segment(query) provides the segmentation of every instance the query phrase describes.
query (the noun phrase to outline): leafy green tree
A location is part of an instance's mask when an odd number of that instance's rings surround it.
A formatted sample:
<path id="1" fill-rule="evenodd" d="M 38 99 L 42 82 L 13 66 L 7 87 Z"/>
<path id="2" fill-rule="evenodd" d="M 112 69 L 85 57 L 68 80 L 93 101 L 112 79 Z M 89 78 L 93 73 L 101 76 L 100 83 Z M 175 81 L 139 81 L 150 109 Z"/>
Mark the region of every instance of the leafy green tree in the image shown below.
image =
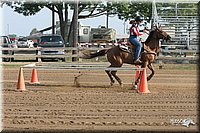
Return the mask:
<path id="1" fill-rule="evenodd" d="M 35 28 L 34 27 L 30 33 L 30 35 L 32 35 L 38 33 L 38 30 Z"/>
<path id="2" fill-rule="evenodd" d="M 113 3 L 113 5 L 116 9 L 119 19 L 125 20 L 126 21 L 134 18 L 138 15 L 139 15 L 145 18 L 146 19 L 150 20 L 152 15 L 152 3 L 150 2 L 139 2 L 129 1 L 125 1 L 117 2 L 117 1 Z"/>
<path id="3" fill-rule="evenodd" d="M 73 3 L 69 1 L 61 2 L 57 1 L 57 2 L 50 3 L 52 2 L 33 2 L 35 3 L 30 2 L 26 2 L 14 1 L 15 2 L 7 1 L 2 1 L 2 3 L 7 5 L 14 9 L 14 11 L 24 15 L 25 16 L 29 16 L 34 15 L 39 12 L 39 11 L 45 7 L 58 14 L 59 17 L 60 27 L 61 34 L 66 41 L 70 41 L 68 40 L 67 39 L 67 34 L 68 28 L 67 26 L 69 12 L 68 14 L 68 7 L 72 7 L 70 8 L 73 9 Z M 99 1 L 88 1 L 84 2 L 79 2 L 78 19 L 83 19 L 88 18 L 97 17 L 104 14 L 106 11 L 107 10 L 103 8 L 106 7 Z M 71 23 L 71 31 L 74 31 L 72 30 L 73 24 L 73 19 Z"/>

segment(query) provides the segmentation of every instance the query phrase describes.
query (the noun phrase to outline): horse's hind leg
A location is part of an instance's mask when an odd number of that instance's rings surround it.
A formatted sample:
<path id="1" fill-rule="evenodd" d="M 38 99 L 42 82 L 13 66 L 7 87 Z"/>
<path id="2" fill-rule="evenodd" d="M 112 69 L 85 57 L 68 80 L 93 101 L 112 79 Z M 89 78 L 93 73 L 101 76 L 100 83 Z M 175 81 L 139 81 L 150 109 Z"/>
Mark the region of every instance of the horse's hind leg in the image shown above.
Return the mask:
<path id="1" fill-rule="evenodd" d="M 135 84 L 133 89 L 138 89 L 138 84 L 141 76 L 141 72 L 140 72 L 138 77 L 135 81 Z"/>
<path id="2" fill-rule="evenodd" d="M 114 83 L 115 82 L 111 74 L 111 71 L 106 70 L 105 72 L 106 72 L 109 77 L 111 82 L 110 85 L 112 86 Z"/>
<path id="3" fill-rule="evenodd" d="M 120 78 L 116 75 L 117 71 L 111 71 L 111 73 L 115 78 L 117 80 L 121 87 L 123 87 L 123 84 Z"/>

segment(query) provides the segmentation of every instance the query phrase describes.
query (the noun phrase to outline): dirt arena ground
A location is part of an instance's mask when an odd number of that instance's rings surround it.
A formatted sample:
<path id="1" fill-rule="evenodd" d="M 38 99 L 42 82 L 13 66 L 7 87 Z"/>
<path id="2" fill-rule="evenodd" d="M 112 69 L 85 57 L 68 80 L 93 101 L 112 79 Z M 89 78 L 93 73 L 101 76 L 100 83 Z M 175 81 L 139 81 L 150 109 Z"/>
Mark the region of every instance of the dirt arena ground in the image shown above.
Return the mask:
<path id="1" fill-rule="evenodd" d="M 24 69 L 24 75 L 26 86 L 26 92 L 20 92 L 16 91 L 17 81 L 20 63 L 8 63 L 3 65 L 3 110 L 3 127 L 4 131 L 41 131 L 39 130 L 48 131 L 60 130 L 65 131 L 71 130 L 86 131 L 108 131 L 112 130 L 117 131 L 188 131 L 196 132 L 199 126 L 198 119 L 198 79 L 197 66 L 194 64 L 164 64 L 163 68 L 159 69 L 158 65 L 154 64 L 156 71 L 156 73 L 152 80 L 148 83 L 148 87 L 151 93 L 145 94 L 135 93 L 131 88 L 135 75 L 135 71 L 119 71 L 118 74 L 123 81 L 125 87 L 121 88 L 116 82 L 111 88 L 109 85 L 110 83 L 106 74 L 100 70 L 91 70 L 93 71 L 83 70 L 80 71 L 76 70 L 37 70 L 40 85 L 30 85 L 29 82 L 31 78 L 31 69 Z M 186 118 L 190 118 L 196 124 L 186 127 L 181 124 Z M 83 74 L 79 79 L 80 87 L 74 86 L 74 77 L 81 73 Z"/>

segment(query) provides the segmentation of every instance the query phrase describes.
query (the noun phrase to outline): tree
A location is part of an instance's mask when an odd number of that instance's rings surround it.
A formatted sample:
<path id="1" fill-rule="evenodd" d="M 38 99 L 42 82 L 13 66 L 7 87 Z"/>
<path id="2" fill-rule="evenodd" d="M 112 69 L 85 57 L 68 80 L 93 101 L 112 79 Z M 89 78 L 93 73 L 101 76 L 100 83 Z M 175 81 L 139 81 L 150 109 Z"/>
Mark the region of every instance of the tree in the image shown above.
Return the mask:
<path id="1" fill-rule="evenodd" d="M 122 2 L 114 2 L 113 5 L 116 9 L 119 19 L 125 20 L 126 21 L 134 18 L 138 15 L 139 15 L 145 18 L 146 19 L 150 20 L 152 16 L 152 3 L 150 2 L 143 2 L 127 1 L 122 1 L 124 2 L 120 1 Z"/>
<path id="2" fill-rule="evenodd" d="M 30 35 L 31 35 L 35 34 L 39 32 L 36 28 L 33 28 L 31 32 L 30 31 Z"/>
<path id="3" fill-rule="evenodd" d="M 39 11 L 45 7 L 58 14 L 59 17 L 60 27 L 61 34 L 65 41 L 69 41 L 67 35 L 68 27 L 67 28 L 68 16 L 68 7 L 70 7 L 73 9 L 74 6 L 72 2 L 68 1 L 63 2 L 59 2 L 59 1 L 51 3 L 52 2 L 38 2 L 30 3 L 32 2 L 27 2 L 13 1 L 15 2 L 7 1 L 2 1 L 2 3 L 7 5 L 14 9 L 14 11 L 24 15 L 25 16 L 29 16 L 34 15 L 39 12 Z M 82 19 L 94 17 L 97 17 L 104 14 L 107 11 L 104 8 L 103 4 L 99 1 L 88 1 L 84 2 L 79 2 L 78 13 L 78 19 Z M 73 25 L 71 25 L 71 29 L 69 30 L 73 31 L 72 29 Z M 73 24 L 73 19 L 71 23 Z M 70 35 L 70 34 L 68 35 L 69 37 Z M 52 7 L 54 6 L 55 8 Z"/>

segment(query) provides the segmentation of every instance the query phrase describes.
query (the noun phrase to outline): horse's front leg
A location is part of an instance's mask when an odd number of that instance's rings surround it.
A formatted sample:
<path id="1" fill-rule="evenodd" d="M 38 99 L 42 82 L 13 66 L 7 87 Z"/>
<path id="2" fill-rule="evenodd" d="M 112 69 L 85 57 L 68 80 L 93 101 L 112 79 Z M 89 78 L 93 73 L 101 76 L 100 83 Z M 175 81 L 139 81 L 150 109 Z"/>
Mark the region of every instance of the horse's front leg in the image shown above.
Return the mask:
<path id="1" fill-rule="evenodd" d="M 153 64 L 148 64 L 147 66 L 151 71 L 152 73 L 147 77 L 147 81 L 148 81 L 152 78 L 155 73 L 154 69 L 152 65 Z"/>
<path id="2" fill-rule="evenodd" d="M 140 80 L 141 74 L 142 74 L 140 70 L 140 73 L 138 77 L 135 82 L 134 89 L 138 89 L 138 84 Z M 142 68 L 146 69 L 147 63 L 148 62 L 143 62 L 141 66 L 141 68 Z"/>
<path id="3" fill-rule="evenodd" d="M 136 89 L 138 89 L 138 84 L 140 80 L 141 74 L 141 70 L 138 77 L 135 81 L 134 89 L 138 90 Z"/>

